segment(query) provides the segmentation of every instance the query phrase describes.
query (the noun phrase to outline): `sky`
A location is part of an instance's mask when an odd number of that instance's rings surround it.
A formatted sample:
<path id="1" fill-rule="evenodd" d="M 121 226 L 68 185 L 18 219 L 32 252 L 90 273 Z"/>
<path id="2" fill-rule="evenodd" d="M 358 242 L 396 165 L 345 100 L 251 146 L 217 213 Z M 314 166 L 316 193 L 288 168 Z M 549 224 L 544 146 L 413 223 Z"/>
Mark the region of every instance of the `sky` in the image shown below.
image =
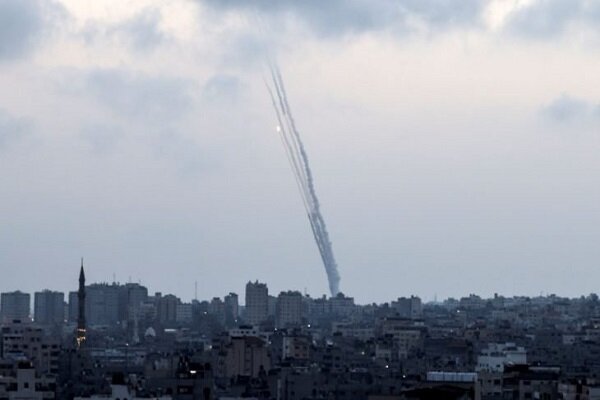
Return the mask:
<path id="1" fill-rule="evenodd" d="M 305 142 L 341 276 L 341 290 L 359 303 L 382 302 L 413 294 L 428 300 L 477 294 L 537 295 L 543 292 L 575 297 L 597 291 L 600 267 L 600 0 L 132 0 L 0 0 L 0 291 L 76 290 L 80 257 L 84 256 L 88 282 L 141 282 L 152 292 L 174 293 L 187 302 L 194 297 L 195 281 L 201 300 L 236 292 L 243 296 L 247 280 L 268 282 L 270 294 L 293 288 L 317 297 L 328 292 L 326 277 L 276 127 L 276 118 L 265 86 L 267 57 L 279 63 L 299 130 Z"/>

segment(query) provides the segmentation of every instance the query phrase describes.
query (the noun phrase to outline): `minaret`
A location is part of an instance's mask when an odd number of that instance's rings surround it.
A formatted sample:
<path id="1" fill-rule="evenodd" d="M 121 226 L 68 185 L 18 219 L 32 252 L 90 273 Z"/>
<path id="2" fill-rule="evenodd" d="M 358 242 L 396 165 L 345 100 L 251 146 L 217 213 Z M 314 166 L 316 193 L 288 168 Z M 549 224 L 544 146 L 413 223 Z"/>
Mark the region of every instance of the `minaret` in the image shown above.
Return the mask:
<path id="1" fill-rule="evenodd" d="M 85 300 L 86 296 L 85 291 L 85 277 L 83 265 L 83 257 L 81 260 L 81 266 L 79 278 L 78 301 L 78 316 L 77 323 L 76 340 L 78 348 L 82 346 L 86 339 L 86 330 L 85 307 Z"/>

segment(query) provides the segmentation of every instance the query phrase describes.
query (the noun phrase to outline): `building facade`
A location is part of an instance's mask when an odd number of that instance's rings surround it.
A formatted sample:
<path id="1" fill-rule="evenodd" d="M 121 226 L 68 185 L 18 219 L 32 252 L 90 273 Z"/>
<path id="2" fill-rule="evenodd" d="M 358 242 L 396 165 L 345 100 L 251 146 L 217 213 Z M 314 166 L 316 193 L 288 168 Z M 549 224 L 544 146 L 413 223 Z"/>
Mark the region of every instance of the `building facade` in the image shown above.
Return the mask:
<path id="1" fill-rule="evenodd" d="M 248 282 L 246 286 L 245 301 L 246 299 L 245 308 L 245 319 L 248 324 L 256 325 L 266 320 L 268 316 L 269 300 L 268 289 L 266 284 L 257 282 Z"/>

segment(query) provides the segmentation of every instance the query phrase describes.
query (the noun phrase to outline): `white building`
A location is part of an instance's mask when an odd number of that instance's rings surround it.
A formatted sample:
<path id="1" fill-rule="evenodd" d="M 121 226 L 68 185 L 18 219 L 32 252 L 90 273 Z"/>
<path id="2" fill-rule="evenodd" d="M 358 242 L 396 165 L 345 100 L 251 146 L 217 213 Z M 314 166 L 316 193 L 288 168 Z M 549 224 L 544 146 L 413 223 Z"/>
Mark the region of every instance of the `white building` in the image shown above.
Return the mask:
<path id="1" fill-rule="evenodd" d="M 526 350 L 522 347 L 518 347 L 513 343 L 506 343 L 502 344 L 494 343 L 490 343 L 487 348 L 482 350 L 478 357 L 476 369 L 478 371 L 491 372 L 503 372 L 506 365 L 514 365 L 527 364 Z"/>

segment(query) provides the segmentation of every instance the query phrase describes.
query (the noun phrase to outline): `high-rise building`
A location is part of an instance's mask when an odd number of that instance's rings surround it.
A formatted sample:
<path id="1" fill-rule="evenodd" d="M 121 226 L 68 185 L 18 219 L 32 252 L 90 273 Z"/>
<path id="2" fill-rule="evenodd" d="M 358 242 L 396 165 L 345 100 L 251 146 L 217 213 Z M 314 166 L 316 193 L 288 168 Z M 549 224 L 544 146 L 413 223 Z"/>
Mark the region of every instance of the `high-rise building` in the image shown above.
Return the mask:
<path id="1" fill-rule="evenodd" d="M 11 322 L 15 320 L 24 321 L 28 321 L 30 318 L 30 294 L 17 291 L 13 292 L 1 293 L 0 298 L 0 320 L 3 322 Z"/>
<path id="2" fill-rule="evenodd" d="M 137 283 L 127 283 L 127 284 L 119 286 L 119 320 L 124 321 L 132 321 L 136 318 L 138 318 L 139 310 L 142 304 L 148 301 L 148 289 L 145 287 Z"/>
<path id="3" fill-rule="evenodd" d="M 235 293 L 230 293 L 224 298 L 225 308 L 225 320 L 228 325 L 235 325 L 238 319 L 239 315 L 239 310 L 238 295 Z"/>
<path id="4" fill-rule="evenodd" d="M 343 293 L 339 292 L 336 296 L 329 298 L 329 309 L 330 313 L 337 316 L 344 317 L 349 316 L 355 310 L 354 298 L 350 297 L 346 297 Z"/>
<path id="5" fill-rule="evenodd" d="M 411 296 L 410 298 L 403 297 L 399 298 L 391 303 L 392 307 L 399 317 L 404 318 L 414 319 L 418 319 L 422 317 L 422 303 L 420 298 L 415 296 Z"/>
<path id="6" fill-rule="evenodd" d="M 40 373 L 50 373 L 54 374 L 58 373 L 59 363 L 60 338 L 54 336 L 46 335 L 43 329 L 34 325 L 16 322 L 4 325 L 0 331 L 0 357 L 7 359 L 20 359 L 24 358 L 32 363 L 36 370 Z"/>
<path id="7" fill-rule="evenodd" d="M 87 324 L 91 326 L 115 326 L 119 321 L 119 286 L 115 283 L 111 284 L 103 283 L 95 283 L 85 287 L 85 312 Z"/>
<path id="8" fill-rule="evenodd" d="M 213 315 L 219 323 L 224 324 L 226 316 L 225 309 L 225 303 L 218 297 L 214 297 L 209 304 L 208 310 L 209 314 Z"/>
<path id="9" fill-rule="evenodd" d="M 177 307 L 181 302 L 179 298 L 172 294 L 168 294 L 164 296 L 160 293 L 155 293 L 155 303 L 157 314 L 157 318 L 160 323 L 167 326 L 174 325 L 177 321 Z"/>
<path id="10" fill-rule="evenodd" d="M 305 318 L 303 297 L 301 293 L 297 291 L 288 291 L 286 292 L 282 292 L 278 295 L 276 310 L 276 326 L 279 328 L 284 328 L 297 326 L 301 324 Z"/>
<path id="11" fill-rule="evenodd" d="M 48 325 L 56 325 L 64 323 L 64 293 L 55 291 L 45 290 L 41 292 L 36 292 L 34 295 L 34 320 L 37 324 Z"/>
<path id="12" fill-rule="evenodd" d="M 266 320 L 268 315 L 268 289 L 266 284 L 257 282 L 248 282 L 246 286 L 245 299 L 245 321 L 249 324 L 256 325 Z"/>
<path id="13" fill-rule="evenodd" d="M 76 291 L 72 291 L 68 293 L 67 318 L 69 323 L 75 323 L 77 322 L 78 314 L 78 292 Z"/>
<path id="14" fill-rule="evenodd" d="M 179 303 L 176 307 L 176 318 L 175 318 L 177 323 L 186 324 L 190 324 L 193 320 L 193 308 L 191 303 Z"/>

